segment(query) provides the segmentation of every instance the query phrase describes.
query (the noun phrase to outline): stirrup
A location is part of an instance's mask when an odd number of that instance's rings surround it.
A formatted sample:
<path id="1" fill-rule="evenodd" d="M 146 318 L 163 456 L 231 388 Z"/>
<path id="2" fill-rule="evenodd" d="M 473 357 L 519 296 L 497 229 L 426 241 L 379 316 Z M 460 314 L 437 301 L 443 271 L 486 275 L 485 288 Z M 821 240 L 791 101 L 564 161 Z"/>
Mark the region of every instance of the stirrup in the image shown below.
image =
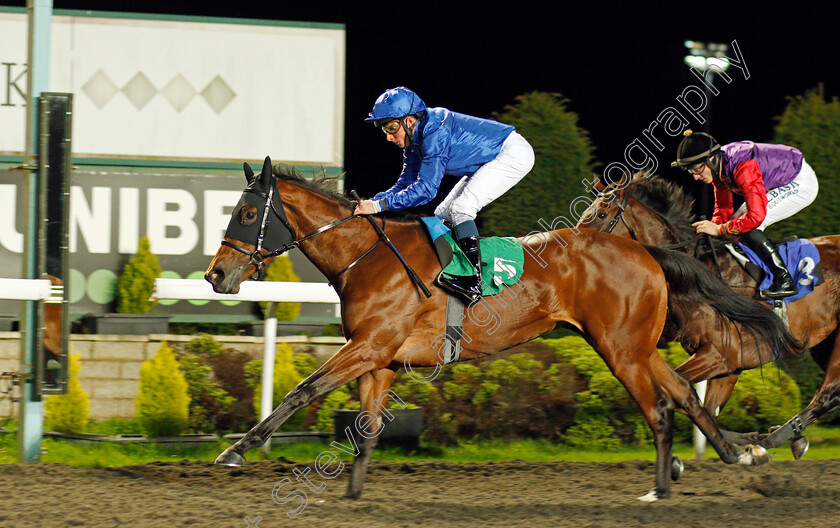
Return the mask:
<path id="1" fill-rule="evenodd" d="M 773 299 L 773 310 L 774 314 L 782 320 L 786 328 L 789 328 L 786 306 L 785 302 L 781 299 Z"/>
<path id="2" fill-rule="evenodd" d="M 465 304 L 469 305 L 480 301 L 482 296 L 480 291 L 465 288 L 457 284 L 457 278 L 444 277 L 442 272 L 440 272 L 435 280 L 436 284 L 449 293 L 458 296 Z"/>
<path id="3" fill-rule="evenodd" d="M 774 290 L 773 284 L 766 290 L 760 291 L 760 296 L 765 299 L 779 299 L 791 296 L 797 294 L 798 290 L 795 283 L 792 283 L 788 288 L 785 284 L 777 286 Z"/>

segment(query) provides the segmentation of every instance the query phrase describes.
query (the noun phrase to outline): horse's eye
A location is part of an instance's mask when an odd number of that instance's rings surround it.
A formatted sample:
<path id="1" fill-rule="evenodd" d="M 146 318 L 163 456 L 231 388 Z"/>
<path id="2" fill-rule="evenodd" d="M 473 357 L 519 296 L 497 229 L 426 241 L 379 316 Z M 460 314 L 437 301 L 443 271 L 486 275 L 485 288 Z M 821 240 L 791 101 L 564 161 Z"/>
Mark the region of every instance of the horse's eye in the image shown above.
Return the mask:
<path id="1" fill-rule="evenodd" d="M 258 216 L 257 212 L 255 207 L 250 205 L 246 205 L 241 208 L 239 215 L 239 220 L 241 225 L 246 226 L 253 224 L 257 220 Z"/>
<path id="2" fill-rule="evenodd" d="M 597 216 L 599 219 L 603 219 L 606 218 L 607 214 L 606 212 L 602 211 L 600 211 L 597 215 Z"/>

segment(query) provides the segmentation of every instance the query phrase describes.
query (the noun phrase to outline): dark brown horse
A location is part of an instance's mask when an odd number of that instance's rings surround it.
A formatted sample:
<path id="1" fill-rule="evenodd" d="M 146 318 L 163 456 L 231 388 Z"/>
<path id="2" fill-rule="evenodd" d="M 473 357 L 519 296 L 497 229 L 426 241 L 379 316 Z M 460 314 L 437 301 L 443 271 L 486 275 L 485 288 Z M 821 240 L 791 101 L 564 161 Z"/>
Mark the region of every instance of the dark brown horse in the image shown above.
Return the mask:
<path id="1" fill-rule="evenodd" d="M 678 186 L 655 176 L 639 173 L 635 177 L 625 176 L 623 180 L 608 188 L 601 184 L 595 186 L 600 194 L 593 205 L 583 216 L 579 225 L 637 239 L 640 243 L 662 246 L 682 244 L 682 251 L 695 256 L 711 268 L 719 268 L 723 280 L 734 290 L 751 297 L 756 295 L 756 282 L 716 240 L 714 252 L 704 239 L 696 236 L 691 211 L 693 201 Z M 791 331 L 804 347 L 799 352 L 810 348 L 812 357 L 826 374 L 822 385 L 808 406 L 768 437 L 726 435 L 736 441 L 757 442 L 766 447 L 779 447 L 789 440 L 795 457 L 800 458 L 809 445 L 801 433 L 806 426 L 838 405 L 840 396 L 840 256 L 840 236 L 824 236 L 811 239 L 819 250 L 825 281 L 811 293 L 787 305 L 787 318 Z M 705 398 L 705 405 L 712 413 L 727 402 L 741 371 L 757 367 L 775 359 L 750 344 L 729 341 L 715 325 L 714 318 L 697 315 L 665 327 L 673 329 L 666 338 L 679 340 L 692 356 L 677 368 L 677 372 L 693 383 L 710 379 Z"/>
<path id="2" fill-rule="evenodd" d="M 354 379 L 358 379 L 362 406 L 371 418 L 355 425 L 364 439 L 356 452 L 347 495 L 359 497 L 368 460 L 377 438 L 371 431 L 378 431 L 392 380 L 398 369 L 437 366 L 444 362 L 438 349 L 444 335 L 447 294 L 435 287 L 427 299 L 410 279 L 396 253 L 382 239 L 366 217 L 353 216 L 354 202 L 288 173 L 273 173 L 268 157 L 258 177 L 245 165 L 248 185 L 232 215 L 223 243 L 204 275 L 218 293 L 237 293 L 241 282 L 254 276 L 271 257 L 297 246 L 330 281 L 341 299 L 342 321 L 347 342 L 333 357 L 286 395 L 273 413 L 218 457 L 217 464 L 240 465 L 247 451 L 259 446 L 296 410 Z M 576 330 L 593 346 L 640 407 L 653 433 L 657 455 L 655 488 L 643 499 L 652 500 L 669 496 L 671 477 L 678 478 L 682 465 L 671 454 L 674 408 L 683 409 L 697 424 L 726 463 L 757 464 L 768 460 L 763 450 L 740 452 L 723 436 L 687 381 L 676 375 L 657 353 L 656 345 L 663 329 L 669 300 L 666 276 L 677 268 L 682 270 L 681 296 L 671 301 L 689 309 L 717 310 L 723 316 L 747 321 L 756 310 L 753 302 L 731 292 L 711 272 L 678 253 L 646 248 L 630 240 L 587 230 L 576 235 L 569 229 L 534 235 L 520 241 L 528 254 L 520 284 L 469 307 L 464 315 L 461 361 L 508 349 L 564 325 Z M 376 221 L 425 284 L 432 284 L 441 267 L 420 221 L 377 216 Z M 772 317 L 747 322 L 759 330 L 768 349 L 785 349 L 784 327 Z"/>

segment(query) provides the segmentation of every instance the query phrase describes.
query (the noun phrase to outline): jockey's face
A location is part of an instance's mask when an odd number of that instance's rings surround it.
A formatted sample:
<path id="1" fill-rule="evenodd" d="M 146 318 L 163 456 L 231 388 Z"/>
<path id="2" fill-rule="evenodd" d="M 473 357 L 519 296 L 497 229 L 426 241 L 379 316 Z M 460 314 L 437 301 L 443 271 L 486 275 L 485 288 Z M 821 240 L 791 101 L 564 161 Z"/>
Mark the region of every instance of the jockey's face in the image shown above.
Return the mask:
<path id="1" fill-rule="evenodd" d="M 386 135 L 386 140 L 393 143 L 401 149 L 405 148 L 406 144 L 406 132 L 403 126 L 398 126 L 395 132 L 388 131 L 390 123 L 384 126 L 383 129 Z M 409 127 L 413 126 L 416 121 L 415 117 L 409 116 L 404 119 L 405 125 Z M 399 120 L 394 120 L 391 122 L 399 125 Z"/>
<path id="2" fill-rule="evenodd" d="M 689 168 L 689 172 L 693 177 L 697 181 L 701 181 L 704 183 L 712 183 L 713 177 L 710 166 L 704 162 L 702 164 L 698 164 Z"/>

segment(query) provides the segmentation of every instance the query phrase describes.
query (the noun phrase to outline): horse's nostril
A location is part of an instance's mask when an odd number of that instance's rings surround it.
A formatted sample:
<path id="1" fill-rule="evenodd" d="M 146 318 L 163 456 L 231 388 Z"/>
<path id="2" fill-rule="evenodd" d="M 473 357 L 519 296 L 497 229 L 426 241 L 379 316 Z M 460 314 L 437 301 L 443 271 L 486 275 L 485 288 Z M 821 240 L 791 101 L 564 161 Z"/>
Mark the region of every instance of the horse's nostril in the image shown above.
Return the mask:
<path id="1" fill-rule="evenodd" d="M 205 279 L 212 284 L 217 285 L 221 283 L 224 279 L 224 272 L 218 269 L 214 269 L 209 271 L 205 275 Z"/>

